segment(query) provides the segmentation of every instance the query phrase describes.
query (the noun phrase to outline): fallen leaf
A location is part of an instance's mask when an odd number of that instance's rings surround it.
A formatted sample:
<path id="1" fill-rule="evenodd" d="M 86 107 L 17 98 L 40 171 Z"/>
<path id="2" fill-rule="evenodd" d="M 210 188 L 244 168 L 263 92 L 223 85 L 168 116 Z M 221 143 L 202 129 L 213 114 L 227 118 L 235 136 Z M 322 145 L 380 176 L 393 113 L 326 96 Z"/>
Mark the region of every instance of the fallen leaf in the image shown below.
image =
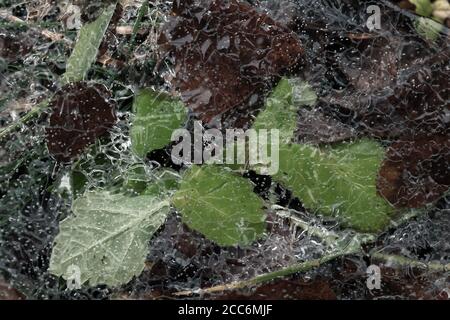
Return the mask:
<path id="1" fill-rule="evenodd" d="M 0 277 L 0 301 L 3 300 L 21 300 L 25 298 L 24 295 L 17 290 L 12 287 L 7 283 L 6 283 L 2 277 Z"/>
<path id="2" fill-rule="evenodd" d="M 81 154 L 86 147 L 91 144 L 99 137 L 105 134 L 116 122 L 115 103 L 110 100 L 110 94 L 108 90 L 101 85 L 96 84 L 92 85 L 86 83 L 81 82 L 66 85 L 59 90 L 54 96 L 50 104 L 52 111 L 50 118 L 50 123 L 46 130 L 46 136 L 48 151 L 59 161 L 66 162 Z"/>
<path id="3" fill-rule="evenodd" d="M 423 137 L 395 142 L 389 147 L 384 161 L 380 170 L 377 186 L 379 193 L 395 206 L 399 207 L 418 208 L 439 199 L 450 188 L 450 135 L 438 135 L 431 137 Z"/>
<path id="4" fill-rule="evenodd" d="M 36 34 L 31 34 L 31 35 L 27 32 L 21 32 L 20 34 L 16 34 L 11 32 L 6 32 L 0 31 L 0 58 L 4 59 L 9 63 L 17 61 L 19 59 L 23 59 L 33 48 L 36 42 Z"/>
<path id="5" fill-rule="evenodd" d="M 159 42 L 164 50 L 173 54 L 175 61 L 176 76 L 173 80 L 173 85 L 181 91 L 182 99 L 195 114 L 207 124 L 233 109 L 248 110 L 261 100 L 262 91 L 266 87 L 268 78 L 279 76 L 282 71 L 288 69 L 298 62 L 303 52 L 298 40 L 292 32 L 263 13 L 257 11 L 247 4 L 235 0 L 219 1 L 202 1 L 203 7 L 192 1 L 174 1 L 174 12 L 176 16 L 169 21 L 162 33 Z"/>

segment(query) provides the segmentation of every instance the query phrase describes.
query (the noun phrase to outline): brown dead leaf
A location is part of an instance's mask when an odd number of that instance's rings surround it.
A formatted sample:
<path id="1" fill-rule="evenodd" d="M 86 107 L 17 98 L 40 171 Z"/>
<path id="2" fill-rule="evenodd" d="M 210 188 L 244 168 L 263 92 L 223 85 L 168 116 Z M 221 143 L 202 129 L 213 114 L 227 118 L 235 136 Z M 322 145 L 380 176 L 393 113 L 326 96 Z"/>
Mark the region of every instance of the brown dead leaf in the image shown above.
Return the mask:
<path id="1" fill-rule="evenodd" d="M 202 1 L 203 6 L 192 1 L 174 1 L 174 11 L 176 15 L 168 23 L 160 36 L 159 43 L 164 50 L 174 55 L 176 74 L 172 84 L 181 91 L 182 99 L 199 118 L 207 123 L 233 109 L 251 109 L 261 98 L 262 92 L 269 78 L 279 76 L 281 71 L 293 66 L 299 59 L 303 52 L 298 40 L 292 32 L 263 13 L 260 13 L 247 4 L 235 0 L 217 1 Z"/>
<path id="2" fill-rule="evenodd" d="M 23 32 L 19 34 L 16 34 L 8 32 L 4 32 L 0 31 L 0 58 L 4 59 L 9 63 L 14 62 L 18 60 L 23 58 L 26 54 L 30 53 L 36 41 L 36 39 L 32 36 L 36 37 L 36 35 Z"/>
<path id="3" fill-rule="evenodd" d="M 21 293 L 17 290 L 13 288 L 5 282 L 3 278 L 0 277 L 0 300 L 21 300 L 25 298 L 22 293 Z"/>
<path id="4" fill-rule="evenodd" d="M 50 125 L 46 129 L 46 135 L 47 145 L 50 153 L 59 161 L 65 162 L 81 154 L 86 147 L 91 144 L 99 137 L 105 134 L 116 122 L 115 105 L 110 99 L 110 93 L 106 88 L 99 84 L 91 85 L 82 82 L 65 85 L 55 95 L 50 104 L 52 111 L 50 119 Z"/>
<path id="5" fill-rule="evenodd" d="M 379 193 L 395 206 L 400 207 L 417 208 L 434 201 L 440 198 L 450 188 L 450 134 L 431 137 L 422 137 L 411 140 L 401 140 L 391 145 L 387 151 L 386 157 L 380 170 L 377 186 Z"/>

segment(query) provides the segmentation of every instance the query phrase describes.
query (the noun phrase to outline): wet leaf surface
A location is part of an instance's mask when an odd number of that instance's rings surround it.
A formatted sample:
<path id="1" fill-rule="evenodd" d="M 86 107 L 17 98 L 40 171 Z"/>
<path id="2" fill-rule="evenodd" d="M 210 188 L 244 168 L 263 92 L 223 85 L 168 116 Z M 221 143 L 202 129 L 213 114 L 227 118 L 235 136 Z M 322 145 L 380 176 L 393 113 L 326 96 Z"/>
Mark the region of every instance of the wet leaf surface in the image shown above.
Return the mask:
<path id="1" fill-rule="evenodd" d="M 74 83 L 62 87 L 54 96 L 50 104 L 52 111 L 49 125 L 46 129 L 47 145 L 50 153 L 58 160 L 64 162 L 68 161 L 81 154 L 85 148 L 91 144 L 99 137 L 105 134 L 116 122 L 117 118 L 115 112 L 115 103 L 110 100 L 110 94 L 106 88 L 101 85 L 92 85 L 85 83 Z"/>
<path id="2" fill-rule="evenodd" d="M 181 91 L 182 99 L 200 119 L 207 123 L 233 109 L 238 109 L 245 113 L 253 107 L 261 99 L 261 95 L 270 77 L 279 76 L 282 70 L 287 70 L 299 60 L 303 52 L 298 40 L 292 32 L 265 14 L 257 11 L 247 4 L 233 0 L 228 1 L 203 1 L 203 7 L 192 1 L 175 1 L 174 11 L 177 16 L 171 19 L 162 34 L 159 42 L 166 51 L 174 55 L 176 75 L 172 84 Z"/>

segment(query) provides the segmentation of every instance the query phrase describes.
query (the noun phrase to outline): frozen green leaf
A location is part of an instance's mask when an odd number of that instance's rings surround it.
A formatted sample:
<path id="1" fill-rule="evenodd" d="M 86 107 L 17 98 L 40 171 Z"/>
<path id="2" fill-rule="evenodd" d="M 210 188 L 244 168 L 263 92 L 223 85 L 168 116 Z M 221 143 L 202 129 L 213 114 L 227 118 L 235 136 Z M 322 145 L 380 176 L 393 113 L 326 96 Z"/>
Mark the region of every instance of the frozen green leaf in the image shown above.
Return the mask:
<path id="1" fill-rule="evenodd" d="M 440 33 L 443 29 L 444 28 L 443 24 L 432 19 L 428 18 L 420 17 L 416 22 L 416 27 L 417 33 L 421 35 L 423 37 L 429 40 L 434 41 L 438 38 Z"/>
<path id="2" fill-rule="evenodd" d="M 150 238 L 164 222 L 169 211 L 169 201 L 150 195 L 128 197 L 121 194 L 112 194 L 106 191 L 87 193 L 73 202 L 73 215 L 60 222 L 60 232 L 56 238 L 51 258 L 49 271 L 53 274 L 67 279 L 72 275 L 71 270 L 79 269 L 81 284 L 89 283 L 89 285 L 106 284 L 112 286 L 117 286 L 128 282 L 143 271 Z"/>
<path id="3" fill-rule="evenodd" d="M 162 148 L 170 143 L 173 131 L 179 128 L 187 119 L 187 109 L 181 101 L 172 98 L 166 94 L 148 89 L 144 89 L 136 97 L 134 102 L 133 109 L 135 113 L 135 117 L 130 134 L 132 143 L 132 148 L 136 155 L 143 157 L 148 153 L 154 150 Z"/>
<path id="4" fill-rule="evenodd" d="M 180 184 L 180 188 L 173 197 L 174 206 L 181 211 L 183 222 L 193 229 L 197 230 L 221 246 L 242 245 L 247 245 L 262 236 L 265 230 L 265 216 L 263 200 L 254 193 L 252 184 L 247 180 L 231 172 L 223 167 L 211 165 L 207 166 L 194 166 L 186 175 Z"/>
<path id="5" fill-rule="evenodd" d="M 270 130 L 273 129 L 278 129 L 280 133 L 280 143 L 289 143 L 293 137 L 297 124 L 297 112 L 300 106 L 311 105 L 315 103 L 316 98 L 315 94 L 307 84 L 294 79 L 289 79 L 283 78 L 279 83 L 267 100 L 265 108 L 257 117 L 252 128 L 257 130 L 264 129 Z"/>
<path id="6" fill-rule="evenodd" d="M 98 51 L 115 10 L 117 4 L 114 4 L 107 7 L 99 17 L 94 21 L 82 27 L 76 44 L 70 57 L 67 62 L 66 71 L 62 79 L 63 83 L 76 82 L 84 79 L 91 66 L 96 60 Z"/>
<path id="7" fill-rule="evenodd" d="M 344 143 L 336 147 L 319 148 L 309 145 L 289 144 L 280 147 L 280 154 L 279 171 L 274 178 L 293 191 L 294 195 L 298 197 L 306 207 L 326 215 L 335 215 L 346 225 L 362 232 L 374 232 L 382 230 L 390 221 L 389 217 L 393 210 L 389 204 L 381 197 L 377 195 L 376 182 L 377 174 L 384 155 L 384 149 L 376 142 L 368 140 L 362 140 L 350 143 Z"/>
<path id="8" fill-rule="evenodd" d="M 411 3 L 415 5 L 415 9 L 416 13 L 422 16 L 427 17 L 431 16 L 433 9 L 432 4 L 430 0 L 409 0 Z"/>

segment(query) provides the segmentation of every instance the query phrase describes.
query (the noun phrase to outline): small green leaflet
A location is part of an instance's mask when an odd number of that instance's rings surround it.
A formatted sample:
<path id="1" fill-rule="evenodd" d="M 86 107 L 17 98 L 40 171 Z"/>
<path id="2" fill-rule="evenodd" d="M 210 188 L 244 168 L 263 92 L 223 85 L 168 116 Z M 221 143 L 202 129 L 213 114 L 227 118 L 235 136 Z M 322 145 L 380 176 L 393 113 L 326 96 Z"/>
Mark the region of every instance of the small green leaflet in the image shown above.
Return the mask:
<path id="1" fill-rule="evenodd" d="M 247 180 L 231 172 L 227 168 L 211 165 L 204 166 L 193 166 L 188 172 L 180 184 L 180 188 L 175 194 L 173 200 L 174 206 L 181 211 L 183 222 L 193 229 L 197 230 L 221 246 L 248 245 L 263 235 L 265 230 L 265 216 L 263 200 L 254 193 L 252 184 Z"/>
<path id="2" fill-rule="evenodd" d="M 187 121 L 187 109 L 181 101 L 172 98 L 166 94 L 161 92 L 157 92 L 149 89 L 144 89 L 136 96 L 133 107 L 135 114 L 135 118 L 130 133 L 132 144 L 132 148 L 136 155 L 143 157 L 149 152 L 162 148 L 170 143 L 173 131 L 181 127 Z"/>
<path id="3" fill-rule="evenodd" d="M 84 79 L 91 66 L 95 61 L 97 57 L 98 51 L 116 7 L 116 3 L 107 7 L 99 17 L 93 22 L 82 27 L 80 31 L 79 37 L 71 55 L 67 62 L 66 71 L 62 78 L 62 83 L 76 82 Z"/>
<path id="4" fill-rule="evenodd" d="M 376 177 L 385 152 L 383 148 L 376 142 L 368 140 L 363 140 L 349 144 L 342 144 L 334 148 L 330 147 L 320 148 L 309 145 L 290 144 L 297 125 L 297 110 L 302 106 L 315 104 L 316 95 L 306 83 L 288 79 L 282 79 L 266 103 L 266 109 L 261 112 L 255 121 L 253 128 L 258 129 L 280 129 L 280 146 L 279 171 L 273 178 L 280 182 L 293 191 L 295 196 L 299 197 L 306 207 L 324 214 L 337 216 L 347 225 L 363 232 L 373 232 L 383 229 L 390 221 L 389 215 L 394 211 L 385 200 L 377 195 L 376 186 Z M 254 166 L 253 169 L 259 172 L 260 166 Z"/>
<path id="5" fill-rule="evenodd" d="M 148 242 L 151 237 L 164 222 L 169 212 L 169 199 L 161 199 L 153 195 L 146 195 L 134 197 L 128 197 L 121 194 L 112 194 L 107 191 L 100 191 L 87 193 L 73 202 L 73 215 L 60 222 L 60 232 L 56 238 L 50 262 L 49 273 L 68 279 L 72 274 L 68 271 L 79 268 L 81 284 L 88 283 L 92 286 L 100 284 L 115 286 L 129 282 L 134 276 L 138 276 L 144 269 L 146 256 L 148 252 Z"/>
<path id="6" fill-rule="evenodd" d="M 419 34 L 423 37 L 429 40 L 434 41 L 438 38 L 440 33 L 444 29 L 444 25 L 441 23 L 429 18 L 421 17 L 420 16 L 415 23 L 416 30 L 418 34 Z"/>
<path id="7" fill-rule="evenodd" d="M 415 9 L 416 13 L 422 16 L 427 17 L 431 16 L 432 12 L 433 12 L 433 8 L 432 4 L 430 0 L 409 0 L 409 2 L 413 4 L 415 7 Z"/>
<path id="8" fill-rule="evenodd" d="M 393 208 L 381 197 L 377 195 L 376 184 L 376 177 L 385 152 L 377 142 L 369 140 L 361 140 L 350 143 L 344 143 L 334 148 L 329 147 L 323 148 L 306 145 L 291 144 L 280 147 L 280 168 L 278 174 L 274 178 L 293 191 L 295 196 L 299 198 L 307 208 L 315 210 L 326 215 L 335 215 L 346 225 L 362 232 L 376 232 L 381 230 L 389 224 Z"/>
<path id="9" fill-rule="evenodd" d="M 149 8 L 149 2 L 148 0 L 144 0 L 144 2 L 142 3 L 140 8 L 135 22 L 133 26 L 132 33 L 130 41 L 130 52 L 132 52 L 134 48 L 136 38 L 142 23 L 143 18 L 147 15 Z"/>
<path id="10" fill-rule="evenodd" d="M 265 108 L 257 117 L 252 127 L 252 128 L 257 130 L 264 129 L 278 129 L 280 132 L 279 136 L 281 143 L 289 143 L 294 135 L 297 124 L 297 112 L 300 107 L 314 104 L 316 100 L 315 94 L 305 82 L 301 82 L 295 79 L 290 79 L 282 78 L 272 93 L 267 100 Z"/>

